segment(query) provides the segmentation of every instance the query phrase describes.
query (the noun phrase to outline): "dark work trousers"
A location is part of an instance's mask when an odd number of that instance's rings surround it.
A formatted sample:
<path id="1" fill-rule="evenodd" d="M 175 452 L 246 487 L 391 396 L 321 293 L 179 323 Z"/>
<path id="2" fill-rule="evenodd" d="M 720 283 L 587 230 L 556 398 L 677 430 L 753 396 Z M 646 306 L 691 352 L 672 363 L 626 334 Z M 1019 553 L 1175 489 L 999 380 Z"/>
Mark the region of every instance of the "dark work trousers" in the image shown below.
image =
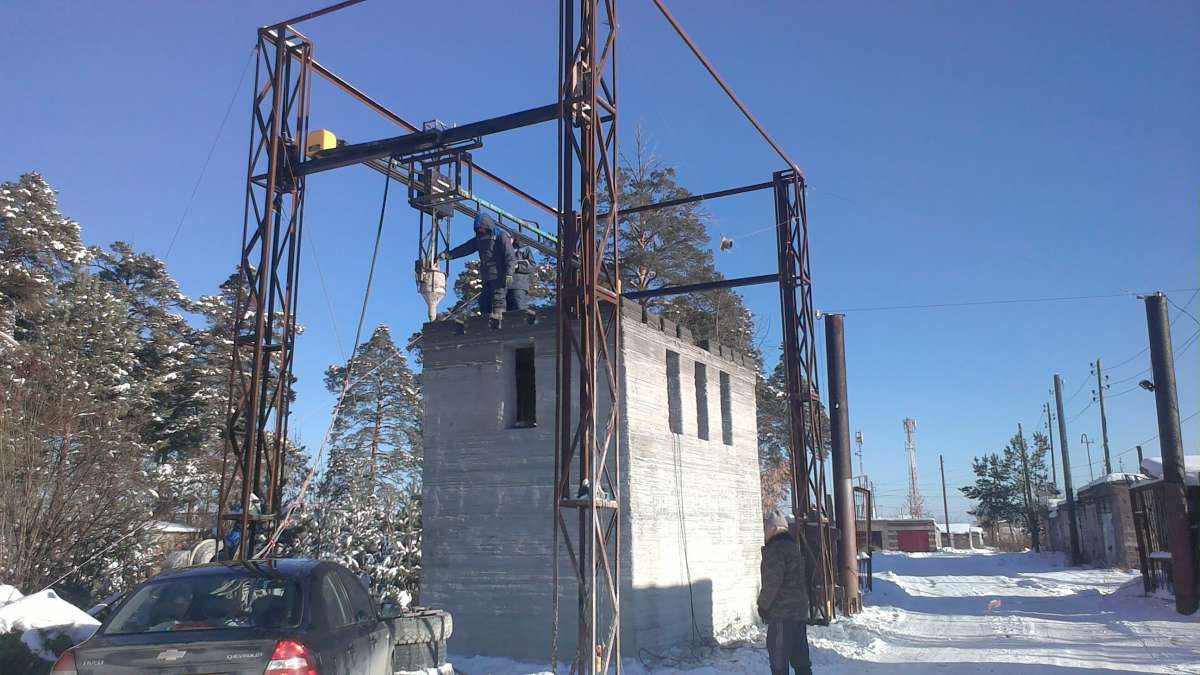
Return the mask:
<path id="1" fill-rule="evenodd" d="M 798 675 L 812 675 L 806 624 L 798 621 L 778 621 L 767 623 L 767 650 L 772 675 L 789 675 L 789 666 Z"/>
<path id="2" fill-rule="evenodd" d="M 503 279 L 489 281 L 483 281 L 483 286 L 478 299 L 480 313 L 486 315 L 501 314 L 504 310 L 506 299 L 506 289 Z"/>
<path id="3" fill-rule="evenodd" d="M 513 289 L 511 288 L 507 290 L 507 311 L 525 311 L 528 307 L 528 291 L 524 289 Z"/>

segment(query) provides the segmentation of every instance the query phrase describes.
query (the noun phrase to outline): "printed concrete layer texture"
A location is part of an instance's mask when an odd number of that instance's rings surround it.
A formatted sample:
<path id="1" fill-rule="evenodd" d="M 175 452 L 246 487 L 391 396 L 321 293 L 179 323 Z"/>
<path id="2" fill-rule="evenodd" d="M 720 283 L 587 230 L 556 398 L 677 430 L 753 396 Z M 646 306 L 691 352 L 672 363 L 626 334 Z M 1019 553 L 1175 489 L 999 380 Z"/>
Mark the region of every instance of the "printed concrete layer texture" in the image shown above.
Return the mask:
<path id="1" fill-rule="evenodd" d="M 637 646 L 655 650 L 687 639 L 692 630 L 692 611 L 702 636 L 730 625 L 744 625 L 753 621 L 763 534 L 758 462 L 754 371 L 643 324 L 627 321 L 624 326 L 625 415 L 632 481 L 627 490 L 632 550 L 632 594 L 625 605 L 637 622 L 632 638 Z M 667 350 L 679 355 L 682 433 L 672 434 L 668 423 Z M 704 413 L 697 407 L 696 362 L 706 366 L 708 440 L 699 439 L 697 421 Z M 721 373 L 728 375 L 732 444 L 726 445 L 722 437 Z"/>
<path id="2" fill-rule="evenodd" d="M 507 318 L 503 329 L 491 330 L 483 319 L 471 319 L 462 333 L 447 324 L 427 324 L 423 344 L 425 415 L 423 586 L 420 602 L 453 612 L 456 625 L 455 652 L 542 660 L 549 656 L 553 595 L 551 515 L 555 403 L 555 314 L 541 311 L 534 327 Z M 626 306 L 620 376 L 625 393 L 621 437 L 623 653 L 635 654 L 639 648 L 658 649 L 689 640 L 693 608 L 702 632 L 751 620 L 757 587 L 761 523 L 757 461 L 753 371 L 730 349 L 718 349 L 716 355 L 690 343 L 686 333 L 651 316 L 652 324 L 642 323 L 640 311 Z M 515 413 L 514 350 L 528 345 L 535 348 L 537 428 L 510 429 Z M 560 558 L 559 658 L 574 652 L 577 596 L 574 575 L 565 552 Z M 668 431 L 666 404 L 666 349 L 680 353 L 684 433 L 677 437 Z M 709 442 L 697 439 L 694 364 L 698 359 L 708 369 Z M 720 371 L 729 373 L 733 445 L 724 445 L 721 433 Z M 573 539 L 578 531 L 574 512 L 565 512 Z M 680 481 L 684 518 L 680 520 Z"/>

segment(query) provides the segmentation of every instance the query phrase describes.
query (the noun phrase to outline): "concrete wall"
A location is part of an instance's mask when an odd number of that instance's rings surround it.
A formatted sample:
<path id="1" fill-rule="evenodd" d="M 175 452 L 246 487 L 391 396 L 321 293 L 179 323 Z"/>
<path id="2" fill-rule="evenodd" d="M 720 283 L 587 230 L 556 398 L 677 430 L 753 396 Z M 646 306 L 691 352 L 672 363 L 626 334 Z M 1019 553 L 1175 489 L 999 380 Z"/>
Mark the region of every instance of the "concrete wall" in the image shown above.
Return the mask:
<path id="1" fill-rule="evenodd" d="M 715 354 L 694 344 L 670 322 L 643 324 L 631 313 L 623 323 L 625 395 L 631 482 L 628 489 L 632 559 L 632 590 L 627 607 L 637 623 L 625 646 L 657 650 L 689 639 L 693 605 L 699 630 L 706 636 L 729 625 L 745 625 L 753 620 L 762 542 L 762 516 L 758 467 L 754 369 L 743 365 L 739 356 L 724 348 L 714 348 Z M 667 350 L 679 354 L 682 434 L 671 434 L 668 423 Z M 705 365 L 708 441 L 699 437 L 695 363 Z M 732 445 L 722 440 L 721 373 L 728 374 Z M 688 589 L 690 571 L 692 594 L 663 592 L 663 588 Z"/>
<path id="2" fill-rule="evenodd" d="M 1136 568 L 1140 566 L 1137 550 L 1137 543 L 1133 520 L 1128 483 L 1121 481 L 1096 484 L 1079 492 L 1077 500 L 1077 509 L 1081 552 L 1086 562 L 1124 568 Z M 1065 537 L 1061 540 L 1068 543 L 1065 549 L 1069 551 L 1069 540 Z"/>
<path id="3" fill-rule="evenodd" d="M 493 331 L 481 317 L 469 321 L 462 332 L 450 323 L 428 324 L 423 337 L 425 414 L 423 586 L 420 603 L 447 609 L 455 616 L 454 652 L 543 660 L 549 655 L 553 594 L 552 494 L 555 403 L 555 313 L 541 311 L 534 327 L 508 318 L 503 328 Z M 690 639 L 693 607 L 701 633 L 752 620 L 762 528 L 757 465 L 754 372 L 738 354 L 720 347 L 709 352 L 691 343 L 689 334 L 652 316 L 644 323 L 640 308 L 626 306 L 619 375 L 623 397 L 621 439 L 623 653 L 630 656 L 640 648 L 657 650 Z M 515 416 L 515 348 L 534 346 L 538 427 L 530 429 L 510 428 Z M 573 573 L 564 552 L 560 561 L 560 659 L 574 652 L 576 592 Z M 682 434 L 670 434 L 667 424 L 666 349 L 680 354 Z M 707 365 L 709 441 L 696 438 L 695 361 Z M 721 437 L 720 372 L 730 374 L 733 445 L 724 444 Z M 575 532 L 573 512 L 567 522 Z"/>
<path id="4" fill-rule="evenodd" d="M 455 618 L 454 650 L 459 653 L 502 653 L 523 658 L 547 658 L 549 654 L 553 543 L 551 527 L 554 455 L 555 328 L 553 318 L 543 317 L 537 326 L 511 325 L 493 332 L 482 317 L 470 319 L 462 336 L 451 323 L 428 324 L 424 330 L 422 383 L 425 402 L 423 488 L 423 576 L 420 603 L 449 610 Z M 515 386 L 510 373 L 514 349 L 534 345 L 538 427 L 527 429 L 509 429 L 515 405 Z M 566 611 L 564 633 L 574 636 L 573 612 Z"/>
<path id="5" fill-rule="evenodd" d="M 1136 568 L 1140 566 L 1129 491 L 1129 483 L 1122 481 L 1095 484 L 1082 490 L 1077 495 L 1076 514 L 1079 532 L 1081 554 L 1085 563 L 1125 568 Z M 1047 527 L 1048 546 L 1053 550 L 1070 553 L 1069 525 L 1066 508 L 1060 505 L 1055 509 L 1048 510 Z"/>

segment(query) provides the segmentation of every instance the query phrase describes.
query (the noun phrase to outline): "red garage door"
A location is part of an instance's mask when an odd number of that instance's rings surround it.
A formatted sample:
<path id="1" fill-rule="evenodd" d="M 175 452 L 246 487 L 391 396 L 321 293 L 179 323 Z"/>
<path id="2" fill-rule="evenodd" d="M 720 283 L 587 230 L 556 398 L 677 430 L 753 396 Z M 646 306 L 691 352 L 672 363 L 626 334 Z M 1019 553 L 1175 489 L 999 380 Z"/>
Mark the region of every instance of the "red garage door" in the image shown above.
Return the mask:
<path id="1" fill-rule="evenodd" d="M 910 552 L 927 552 L 930 550 L 928 532 L 924 530 L 900 530 L 897 532 L 898 540 L 898 546 L 901 551 Z"/>

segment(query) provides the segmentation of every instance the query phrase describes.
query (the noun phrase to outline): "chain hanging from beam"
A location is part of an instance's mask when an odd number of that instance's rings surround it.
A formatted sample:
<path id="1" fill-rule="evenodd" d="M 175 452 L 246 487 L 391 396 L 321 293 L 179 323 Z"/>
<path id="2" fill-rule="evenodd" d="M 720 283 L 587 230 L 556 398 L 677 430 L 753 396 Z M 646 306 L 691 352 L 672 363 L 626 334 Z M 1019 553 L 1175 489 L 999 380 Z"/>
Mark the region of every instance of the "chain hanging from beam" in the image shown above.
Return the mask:
<path id="1" fill-rule="evenodd" d="M 251 559 L 261 535 L 269 534 L 280 511 L 292 372 L 305 178 L 298 171 L 308 127 L 312 42 L 286 25 L 259 30 L 240 264 L 232 324 L 232 358 L 221 483 L 218 528 L 221 536 L 233 528 L 241 533 L 239 548 L 231 554 L 237 559 Z"/>
<path id="2" fill-rule="evenodd" d="M 790 443 L 789 448 L 792 471 L 792 507 L 801 544 L 811 567 L 809 623 L 825 625 L 834 617 L 834 571 L 831 509 L 825 479 L 825 456 L 818 377 L 815 316 L 812 295 L 804 177 L 793 169 L 774 173 L 779 279 L 783 333 L 783 355 L 788 395 Z"/>
<path id="3" fill-rule="evenodd" d="M 578 612 L 572 674 L 621 672 L 620 627 L 620 525 L 619 370 L 620 290 L 617 239 L 618 214 L 616 56 L 616 0 L 560 0 L 559 223 L 557 351 L 558 355 L 556 465 L 554 497 L 554 566 L 557 580 L 560 548 L 566 549 L 577 586 Z M 577 530 L 572 533 L 566 514 L 573 509 L 577 515 Z M 555 642 L 559 617 L 557 582 L 555 592 Z M 607 217 L 600 217 L 600 207 L 608 208 Z"/>

